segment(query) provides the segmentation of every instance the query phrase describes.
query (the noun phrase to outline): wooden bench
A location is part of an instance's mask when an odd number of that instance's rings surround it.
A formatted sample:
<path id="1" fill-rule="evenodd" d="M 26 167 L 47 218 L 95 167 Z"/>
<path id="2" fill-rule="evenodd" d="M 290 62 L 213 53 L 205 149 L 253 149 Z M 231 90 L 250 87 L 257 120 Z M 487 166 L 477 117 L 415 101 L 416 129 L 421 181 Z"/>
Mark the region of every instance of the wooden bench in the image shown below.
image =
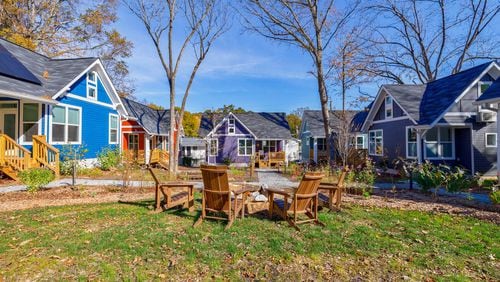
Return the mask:
<path id="1" fill-rule="evenodd" d="M 159 212 L 161 209 L 166 210 L 178 206 L 182 206 L 183 208 L 187 208 L 190 212 L 194 210 L 194 184 L 190 183 L 182 182 L 161 182 L 154 171 L 150 166 L 148 169 L 152 176 L 155 182 L 155 211 Z M 160 191 L 163 196 L 163 201 L 160 201 Z M 183 188 L 184 188 L 184 191 L 177 191 Z"/>

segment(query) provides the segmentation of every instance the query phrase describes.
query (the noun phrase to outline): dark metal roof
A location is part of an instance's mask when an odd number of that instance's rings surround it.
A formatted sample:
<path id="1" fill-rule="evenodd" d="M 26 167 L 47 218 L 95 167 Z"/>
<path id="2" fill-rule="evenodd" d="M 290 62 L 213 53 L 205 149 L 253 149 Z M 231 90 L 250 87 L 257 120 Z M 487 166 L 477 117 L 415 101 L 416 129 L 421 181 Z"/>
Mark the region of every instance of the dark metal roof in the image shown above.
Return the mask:
<path id="1" fill-rule="evenodd" d="M 427 125 L 431 124 L 446 111 L 465 90 L 494 62 L 489 62 L 477 66 L 443 78 L 421 85 L 385 85 L 383 86 L 402 108 L 420 125 Z"/>
<path id="2" fill-rule="evenodd" d="M 50 97 L 54 95 L 62 89 L 99 58 L 52 59 L 12 43 L 4 39 L 0 38 L 0 45 L 4 48 L 30 72 L 41 84 L 37 84 L 18 78 L 0 74 L 0 90 L 15 92 L 41 97 Z M 0 64 L 3 64 L 2 58 L 0 58 Z"/>
<path id="3" fill-rule="evenodd" d="M 137 121 L 147 132 L 151 134 L 162 135 L 168 135 L 170 126 L 170 119 L 169 110 L 155 110 L 141 103 L 125 98 L 121 98 L 121 100 L 126 109 L 129 116 L 137 120 Z"/>
<path id="4" fill-rule="evenodd" d="M 344 121 L 348 121 L 352 132 L 356 132 L 360 131 L 362 125 L 367 116 L 368 111 L 364 110 L 363 111 L 347 110 L 345 112 L 345 118 L 343 118 L 343 111 L 339 110 L 330 111 L 330 120 L 329 124 L 332 131 L 337 131 L 343 127 Z M 322 110 L 307 110 L 303 112 L 302 122 L 307 126 L 307 130 L 310 132 L 311 136 L 320 137 L 325 137 Z"/>
<path id="5" fill-rule="evenodd" d="M 486 90 L 476 101 L 478 102 L 495 99 L 498 100 L 500 100 L 500 79 L 497 79 L 497 80 L 493 82 L 491 86 L 489 86 Z"/>
<path id="6" fill-rule="evenodd" d="M 286 119 L 286 113 L 257 112 L 248 112 L 244 113 L 232 114 L 259 139 L 291 139 L 292 137 L 290 131 L 289 125 Z M 227 115 L 215 114 L 210 115 L 208 114 L 203 114 L 202 117 L 199 132 L 200 137 L 206 137 L 223 119 Z"/>

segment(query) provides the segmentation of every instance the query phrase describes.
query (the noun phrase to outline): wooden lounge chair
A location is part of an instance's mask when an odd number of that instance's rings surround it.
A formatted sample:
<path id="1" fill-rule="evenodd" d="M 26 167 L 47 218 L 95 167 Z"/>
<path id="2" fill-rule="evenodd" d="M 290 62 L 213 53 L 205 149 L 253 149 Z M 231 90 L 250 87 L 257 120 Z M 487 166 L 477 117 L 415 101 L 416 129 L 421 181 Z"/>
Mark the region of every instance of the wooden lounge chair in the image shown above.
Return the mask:
<path id="1" fill-rule="evenodd" d="M 194 227 L 198 226 L 206 218 L 221 220 L 229 220 L 225 230 L 231 227 L 238 213 L 241 213 L 241 217 L 244 218 L 244 204 L 246 199 L 247 189 L 231 190 L 228 179 L 227 166 L 223 165 L 201 165 L 200 169 L 201 169 L 204 187 L 202 193 L 202 213 L 200 218 L 195 222 Z M 208 213 L 215 213 L 215 215 L 208 215 Z M 225 217 L 220 216 L 220 214 L 225 214 Z"/>
<path id="2" fill-rule="evenodd" d="M 317 191 L 323 175 L 320 173 L 306 173 L 303 177 L 297 189 L 292 194 L 283 190 L 273 189 L 267 189 L 269 197 L 269 214 L 271 218 L 274 211 L 287 221 L 292 226 L 297 230 L 300 231 L 298 224 L 310 222 L 324 226 L 324 224 L 318 220 L 318 193 Z M 304 214 L 309 218 L 304 220 L 298 220 L 298 214 Z M 275 199 L 275 193 L 284 196 L 284 199 Z M 291 204 L 289 201 L 291 198 Z"/>
<path id="3" fill-rule="evenodd" d="M 328 196 L 322 193 L 319 193 L 319 206 L 327 208 L 331 211 L 334 209 L 340 210 L 341 201 L 342 193 L 343 192 L 345 179 L 348 172 L 348 168 L 344 168 L 341 173 L 337 183 L 321 182 L 318 189 L 319 191 L 323 190 L 328 192 Z"/>
<path id="4" fill-rule="evenodd" d="M 194 186 L 192 183 L 178 182 L 161 182 L 157 175 L 151 167 L 147 167 L 152 176 L 155 182 L 155 211 L 166 210 L 178 206 L 183 206 L 184 208 L 188 208 L 190 212 L 194 210 Z M 162 193 L 164 198 L 163 201 L 160 201 L 160 192 Z M 183 191 L 177 191 L 182 188 L 186 189 Z M 174 194 L 173 190 L 177 190 Z"/>

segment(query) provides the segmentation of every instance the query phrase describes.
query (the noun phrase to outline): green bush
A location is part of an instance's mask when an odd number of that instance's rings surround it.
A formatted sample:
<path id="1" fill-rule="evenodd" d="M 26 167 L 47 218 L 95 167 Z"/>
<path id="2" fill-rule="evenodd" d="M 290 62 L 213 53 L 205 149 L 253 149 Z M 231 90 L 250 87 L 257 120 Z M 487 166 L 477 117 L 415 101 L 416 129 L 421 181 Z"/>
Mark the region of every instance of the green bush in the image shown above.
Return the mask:
<path id="1" fill-rule="evenodd" d="M 98 161 L 99 168 L 106 171 L 110 170 L 112 168 L 117 168 L 121 161 L 120 151 L 116 148 L 108 147 L 100 151 L 97 157 Z"/>
<path id="2" fill-rule="evenodd" d="M 376 172 L 373 164 L 371 160 L 368 159 L 365 164 L 365 166 L 362 170 L 357 173 L 356 177 L 356 181 L 365 184 L 369 186 L 372 186 L 375 182 L 376 176 Z"/>
<path id="3" fill-rule="evenodd" d="M 445 186 L 447 191 L 454 193 L 462 191 L 470 188 L 476 184 L 477 180 L 469 175 L 468 175 L 466 170 L 459 167 L 456 167 L 453 169 L 448 166 L 443 165 L 439 168 L 441 168 Z"/>
<path id="4" fill-rule="evenodd" d="M 426 161 L 426 162 L 417 167 L 417 170 L 415 174 L 415 180 L 419 185 L 423 191 L 427 192 L 434 188 L 437 189 L 443 182 L 443 174 L 441 170 L 430 162 Z"/>
<path id="5" fill-rule="evenodd" d="M 26 185 L 29 192 L 35 192 L 55 179 L 53 172 L 47 169 L 43 168 L 34 168 L 19 172 L 19 177 L 22 183 Z"/>
<path id="6" fill-rule="evenodd" d="M 231 158 L 227 157 L 226 156 L 223 160 L 223 164 L 227 165 L 228 167 L 230 166 L 232 162 Z"/>
<path id="7" fill-rule="evenodd" d="M 500 204 L 500 190 L 494 188 L 490 195 L 490 198 L 492 202 L 496 205 Z"/>

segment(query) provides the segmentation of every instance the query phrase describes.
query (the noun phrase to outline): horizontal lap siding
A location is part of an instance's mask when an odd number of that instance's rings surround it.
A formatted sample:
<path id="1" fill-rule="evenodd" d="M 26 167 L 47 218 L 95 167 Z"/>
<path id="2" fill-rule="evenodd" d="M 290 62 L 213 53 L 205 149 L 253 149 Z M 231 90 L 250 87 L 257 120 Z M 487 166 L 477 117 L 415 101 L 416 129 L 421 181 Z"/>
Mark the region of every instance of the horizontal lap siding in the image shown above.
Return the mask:
<path id="1" fill-rule="evenodd" d="M 388 158 L 390 163 L 395 159 L 399 157 L 406 158 L 406 126 L 414 125 L 413 122 L 408 119 L 400 120 L 375 124 L 372 125 L 369 130 L 376 130 L 380 129 L 383 130 L 383 139 L 384 157 Z M 370 155 L 370 157 L 374 159 L 375 163 L 380 161 L 384 158 L 380 156 L 374 156 Z"/>
<path id="2" fill-rule="evenodd" d="M 235 135 L 228 135 L 228 120 L 224 121 L 219 128 L 218 127 L 213 138 L 218 139 L 218 152 L 217 156 L 208 156 L 209 163 L 224 163 L 226 159 L 230 159 L 231 163 L 242 164 L 247 164 L 250 162 L 251 156 L 238 156 L 238 139 L 247 138 L 252 139 L 255 145 L 255 140 L 248 130 L 240 123 L 235 118 Z"/>
<path id="3" fill-rule="evenodd" d="M 492 169 L 497 161 L 497 147 L 485 147 L 485 133 L 497 133 L 496 123 L 476 123 L 473 127 L 474 130 L 473 137 L 474 159 L 475 163 L 475 170 L 482 173 L 486 172 Z"/>
<path id="4" fill-rule="evenodd" d="M 116 149 L 117 145 L 109 145 L 109 114 L 117 114 L 117 111 L 111 108 L 67 97 L 64 97 L 58 101 L 62 103 L 79 107 L 82 109 L 81 133 L 82 133 L 81 139 L 82 143 L 88 151 L 85 155 L 85 158 L 96 158 L 99 152 L 108 146 Z M 57 147 L 62 148 L 62 145 L 57 145 Z"/>

